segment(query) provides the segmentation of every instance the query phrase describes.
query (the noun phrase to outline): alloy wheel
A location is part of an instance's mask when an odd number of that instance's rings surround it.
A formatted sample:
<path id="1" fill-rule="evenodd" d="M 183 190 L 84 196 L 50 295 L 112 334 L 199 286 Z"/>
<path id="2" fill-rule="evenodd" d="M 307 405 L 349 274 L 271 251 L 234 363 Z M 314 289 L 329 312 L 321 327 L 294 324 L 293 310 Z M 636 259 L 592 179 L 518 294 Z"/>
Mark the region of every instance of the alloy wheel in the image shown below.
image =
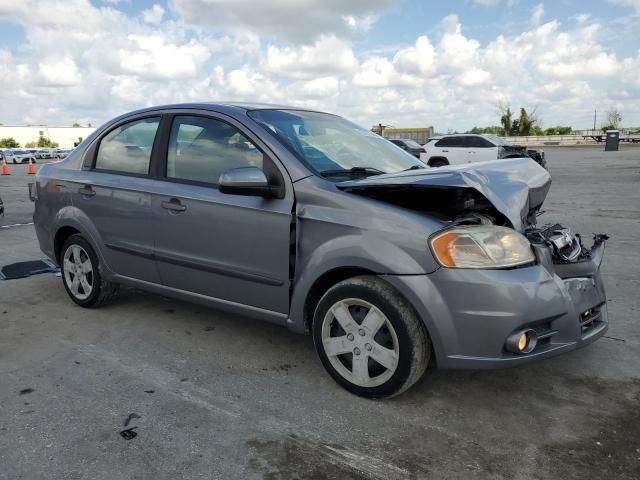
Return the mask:
<path id="1" fill-rule="evenodd" d="M 76 244 L 71 244 L 65 252 L 63 259 L 63 268 L 65 281 L 72 295 L 79 300 L 85 300 L 91 295 L 94 285 L 93 265 L 89 256 L 85 249 Z"/>
<path id="2" fill-rule="evenodd" d="M 372 304 L 361 299 L 350 298 L 338 301 L 328 310 L 323 320 L 321 335 L 323 348 L 330 363 L 341 376 L 351 383 L 363 387 L 376 387 L 388 381 L 397 370 L 399 358 L 399 343 L 395 329 L 385 314 Z"/>

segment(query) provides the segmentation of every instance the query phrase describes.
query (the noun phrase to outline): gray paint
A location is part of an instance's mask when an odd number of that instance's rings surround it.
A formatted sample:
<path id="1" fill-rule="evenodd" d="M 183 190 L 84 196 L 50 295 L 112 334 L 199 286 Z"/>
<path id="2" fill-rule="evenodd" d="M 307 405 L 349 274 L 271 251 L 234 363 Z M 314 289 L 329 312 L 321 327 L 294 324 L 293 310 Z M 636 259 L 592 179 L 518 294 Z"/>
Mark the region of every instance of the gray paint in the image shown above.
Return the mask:
<path id="1" fill-rule="evenodd" d="M 484 196 L 519 231 L 525 226 L 531 209 L 539 207 L 551 183 L 547 172 L 530 160 L 518 159 L 381 176 L 337 184 L 316 176 L 272 136 L 247 116 L 247 105 L 185 104 L 146 109 L 119 117 L 101 127 L 64 160 L 40 167 L 37 177 L 37 197 L 34 220 L 42 251 L 53 258 L 55 233 L 67 225 L 81 231 L 94 246 L 103 264 L 103 274 L 112 280 L 178 298 L 261 318 L 303 333 L 307 328 L 304 316 L 305 302 L 315 281 L 326 274 L 343 267 L 363 269 L 384 278 L 411 302 L 429 330 L 439 366 L 449 368 L 483 368 L 527 362 L 579 347 L 604 334 L 607 323 L 583 339 L 578 328 L 579 309 L 606 301 L 599 271 L 576 287 L 576 279 L 561 280 L 541 251 L 536 265 L 508 270 L 460 270 L 440 268 L 429 251 L 428 238 L 451 223 L 431 215 L 355 194 L 368 188 L 449 188 L 472 189 Z M 269 156 L 284 179 L 284 199 L 222 194 L 213 187 L 92 171 L 88 162 L 102 135 L 122 121 L 164 112 L 210 115 L 232 123 Z M 515 329 L 549 321 L 556 332 L 549 347 L 524 357 L 503 353 L 504 340 Z M 178 202 L 185 209 L 167 210 L 167 202 Z M 291 251 L 295 254 L 293 271 L 289 264 Z M 290 240 L 293 231 L 295 243 L 291 250 Z M 96 194 L 86 195 L 88 185 Z"/>

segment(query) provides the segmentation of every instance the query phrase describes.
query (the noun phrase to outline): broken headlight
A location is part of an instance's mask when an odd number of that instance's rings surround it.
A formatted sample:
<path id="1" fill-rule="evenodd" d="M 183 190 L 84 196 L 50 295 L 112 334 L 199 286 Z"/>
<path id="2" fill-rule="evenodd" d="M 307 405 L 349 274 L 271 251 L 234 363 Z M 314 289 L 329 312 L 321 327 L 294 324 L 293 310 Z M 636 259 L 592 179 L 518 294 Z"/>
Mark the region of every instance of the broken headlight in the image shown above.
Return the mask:
<path id="1" fill-rule="evenodd" d="M 535 258 L 528 239 L 512 229 L 504 227 L 483 225 L 458 227 L 443 231 L 431 238 L 430 243 L 434 256 L 442 266 L 450 268 L 469 268 L 478 269 L 511 267 L 534 262 Z"/>

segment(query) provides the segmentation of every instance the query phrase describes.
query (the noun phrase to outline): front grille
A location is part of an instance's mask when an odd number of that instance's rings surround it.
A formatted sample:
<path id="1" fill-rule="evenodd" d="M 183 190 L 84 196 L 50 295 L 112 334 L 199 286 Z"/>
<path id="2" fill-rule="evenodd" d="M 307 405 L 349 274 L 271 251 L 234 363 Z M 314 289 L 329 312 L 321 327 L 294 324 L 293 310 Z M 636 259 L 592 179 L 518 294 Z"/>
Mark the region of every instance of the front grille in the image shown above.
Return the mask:
<path id="1" fill-rule="evenodd" d="M 604 324 L 604 320 L 602 314 L 602 309 L 603 305 L 602 304 L 595 307 L 588 309 L 580 314 L 580 324 L 582 337 L 586 336 L 591 332 L 597 329 Z"/>

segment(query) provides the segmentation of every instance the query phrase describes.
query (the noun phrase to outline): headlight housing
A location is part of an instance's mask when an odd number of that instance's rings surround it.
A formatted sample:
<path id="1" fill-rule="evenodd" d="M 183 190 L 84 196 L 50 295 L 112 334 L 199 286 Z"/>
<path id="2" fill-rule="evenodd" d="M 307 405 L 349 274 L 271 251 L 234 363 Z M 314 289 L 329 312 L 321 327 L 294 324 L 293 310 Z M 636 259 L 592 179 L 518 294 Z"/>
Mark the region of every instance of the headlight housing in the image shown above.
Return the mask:
<path id="1" fill-rule="evenodd" d="M 436 259 L 443 267 L 452 268 L 484 269 L 513 267 L 534 262 L 535 258 L 529 241 L 521 234 L 510 228 L 488 225 L 479 225 L 477 226 L 467 226 L 448 229 L 437 234 L 430 239 L 431 249 Z"/>

